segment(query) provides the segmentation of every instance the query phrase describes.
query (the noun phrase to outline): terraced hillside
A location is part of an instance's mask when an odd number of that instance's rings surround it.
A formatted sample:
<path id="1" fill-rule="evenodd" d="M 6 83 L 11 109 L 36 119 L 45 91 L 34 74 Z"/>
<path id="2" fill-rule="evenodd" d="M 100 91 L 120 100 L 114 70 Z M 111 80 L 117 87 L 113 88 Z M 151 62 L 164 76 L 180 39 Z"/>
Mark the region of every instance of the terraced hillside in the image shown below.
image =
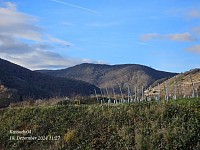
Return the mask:
<path id="1" fill-rule="evenodd" d="M 158 82 L 160 85 L 160 93 L 163 98 L 166 92 L 166 86 L 168 86 L 168 90 L 169 98 L 172 98 L 176 95 L 177 98 L 184 97 L 196 97 L 200 96 L 200 69 L 194 69 L 183 73 L 182 73 L 171 78 L 167 80 L 159 82 L 159 81 L 153 84 L 152 88 L 146 91 L 147 96 L 148 95 L 158 95 L 159 88 L 158 86 Z"/>

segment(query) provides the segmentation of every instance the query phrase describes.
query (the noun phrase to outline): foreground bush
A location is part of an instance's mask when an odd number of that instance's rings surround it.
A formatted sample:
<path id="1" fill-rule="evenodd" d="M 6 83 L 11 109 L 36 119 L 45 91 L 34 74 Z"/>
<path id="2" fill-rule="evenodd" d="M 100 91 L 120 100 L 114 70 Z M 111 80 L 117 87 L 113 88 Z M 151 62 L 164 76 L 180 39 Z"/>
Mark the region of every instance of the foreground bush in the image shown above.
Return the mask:
<path id="1" fill-rule="evenodd" d="M 200 104 L 198 100 L 194 103 L 186 102 L 184 104 L 178 102 L 174 103 L 169 103 L 165 104 L 161 103 L 141 103 L 118 105 L 73 105 L 59 106 L 43 107 L 9 108 L 0 110 L 0 149 L 50 149 L 54 150 L 59 149 L 119 149 L 145 149 L 151 150 L 159 149 L 164 150 L 181 149 L 185 150 L 192 149 L 196 150 L 200 148 Z M 37 140 L 9 140 L 12 135 L 8 132 L 11 130 L 31 130 L 31 134 L 23 135 L 18 136 L 33 136 L 41 139 Z"/>

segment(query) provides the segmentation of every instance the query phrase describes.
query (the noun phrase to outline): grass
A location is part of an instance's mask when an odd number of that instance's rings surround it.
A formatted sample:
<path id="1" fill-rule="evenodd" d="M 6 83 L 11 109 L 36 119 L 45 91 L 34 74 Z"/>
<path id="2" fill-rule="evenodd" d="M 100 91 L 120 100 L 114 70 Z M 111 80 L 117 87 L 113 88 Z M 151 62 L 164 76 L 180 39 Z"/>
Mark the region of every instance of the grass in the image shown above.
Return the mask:
<path id="1" fill-rule="evenodd" d="M 128 104 L 94 105 L 73 105 L 32 107 L 18 107 L 2 109 L 0 111 L 0 149 L 50 149 L 54 150 L 77 149 L 117 149 L 124 150 L 122 149 L 153 150 L 158 149 L 162 150 L 183 149 L 200 149 L 200 100 L 188 99 L 182 100 L 170 101 L 166 103 L 151 102 Z M 31 130 L 33 133 L 26 135 L 17 134 L 19 136 L 34 136 L 41 139 L 39 140 L 8 140 L 12 136 L 17 136 L 9 133 L 10 130 Z"/>

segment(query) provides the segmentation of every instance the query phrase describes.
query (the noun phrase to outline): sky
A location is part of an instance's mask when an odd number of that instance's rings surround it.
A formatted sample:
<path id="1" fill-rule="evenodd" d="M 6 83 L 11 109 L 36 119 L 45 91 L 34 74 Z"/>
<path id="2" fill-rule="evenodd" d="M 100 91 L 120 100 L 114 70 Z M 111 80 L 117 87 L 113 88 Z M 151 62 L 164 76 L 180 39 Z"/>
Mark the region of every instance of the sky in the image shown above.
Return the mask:
<path id="1" fill-rule="evenodd" d="M 58 69 L 70 67 L 82 63 L 87 63 L 108 64 L 112 65 L 117 64 L 142 64 L 160 70 L 172 72 L 184 72 L 196 68 L 200 68 L 200 1 L 198 0 L 142 0 L 67 0 L 12 0 L 8 1 L 4 0 L 0 0 L 0 58 L 7 60 L 33 70 L 40 69 Z"/>

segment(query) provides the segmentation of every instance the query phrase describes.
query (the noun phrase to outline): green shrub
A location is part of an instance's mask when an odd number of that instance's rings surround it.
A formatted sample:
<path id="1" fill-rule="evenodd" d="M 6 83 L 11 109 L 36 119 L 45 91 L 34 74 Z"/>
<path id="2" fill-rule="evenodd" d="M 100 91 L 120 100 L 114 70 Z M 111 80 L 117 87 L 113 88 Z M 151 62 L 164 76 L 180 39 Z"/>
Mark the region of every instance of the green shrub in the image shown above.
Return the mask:
<path id="1" fill-rule="evenodd" d="M 175 102 L 161 103 L 155 102 L 151 102 L 128 104 L 92 105 L 71 105 L 47 106 L 19 107 L 0 109 L 0 147 L 3 149 L 53 149 L 110 149 L 143 149 L 154 150 L 189 149 L 200 149 L 200 107 L 199 102 L 179 100 Z M 10 129 L 15 130 L 23 130 L 31 129 L 32 131 L 31 136 L 48 136 L 55 137 L 60 136 L 60 140 L 26 141 L 15 141 L 9 140 L 10 135 L 9 132 Z"/>

